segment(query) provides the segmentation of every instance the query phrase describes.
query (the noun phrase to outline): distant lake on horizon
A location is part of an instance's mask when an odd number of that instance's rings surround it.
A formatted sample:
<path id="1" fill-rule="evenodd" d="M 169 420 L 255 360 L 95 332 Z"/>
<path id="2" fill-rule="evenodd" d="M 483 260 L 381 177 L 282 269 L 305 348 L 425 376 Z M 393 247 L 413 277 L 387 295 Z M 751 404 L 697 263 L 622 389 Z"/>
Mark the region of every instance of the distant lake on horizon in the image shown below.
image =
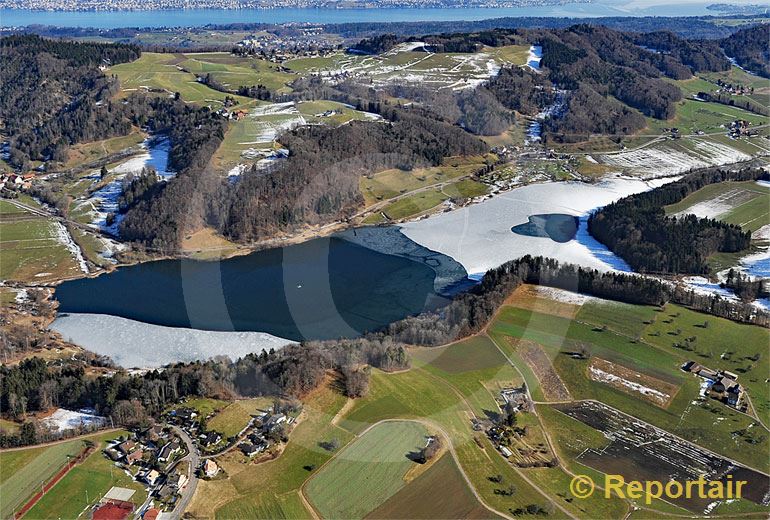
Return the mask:
<path id="1" fill-rule="evenodd" d="M 326 24 L 335 23 L 364 22 L 469 21 L 505 17 L 568 17 L 585 18 L 607 16 L 689 16 L 714 15 L 718 13 L 705 9 L 709 2 L 679 0 L 679 3 L 647 6 L 644 0 L 621 1 L 604 0 L 594 3 L 572 3 L 561 5 L 507 8 L 398 8 L 346 9 L 292 8 L 264 9 L 237 9 L 233 10 L 213 9 L 126 11 L 42 11 L 7 9 L 0 9 L 0 27 L 17 27 L 35 24 L 65 27 L 90 27 L 104 29 L 127 27 L 192 27 L 212 24 L 309 22 Z"/>
<path id="2" fill-rule="evenodd" d="M 437 293 L 435 282 L 440 271 L 448 265 L 454 270 L 453 281 L 461 284 L 467 280 L 465 271 L 451 259 L 422 248 L 399 234 L 401 242 L 393 241 L 393 231 L 384 228 L 372 232 L 394 243 L 393 254 L 386 254 L 336 236 L 315 239 L 300 244 L 261 251 L 216 262 L 184 259 L 156 261 L 120 268 L 110 274 L 64 282 L 56 288 L 55 297 L 60 302 L 59 313 L 89 313 L 113 315 L 158 325 L 218 331 L 260 331 L 291 340 L 355 337 L 364 332 L 376 330 L 402 318 L 441 306 L 448 300 Z"/>

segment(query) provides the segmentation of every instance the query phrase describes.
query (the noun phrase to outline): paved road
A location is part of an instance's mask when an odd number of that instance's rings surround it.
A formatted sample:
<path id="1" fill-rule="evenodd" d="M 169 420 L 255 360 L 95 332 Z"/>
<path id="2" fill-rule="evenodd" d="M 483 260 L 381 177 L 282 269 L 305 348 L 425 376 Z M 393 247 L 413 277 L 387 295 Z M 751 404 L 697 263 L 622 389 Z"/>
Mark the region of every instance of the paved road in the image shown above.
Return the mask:
<path id="1" fill-rule="evenodd" d="M 176 426 L 172 425 L 172 427 L 186 445 L 188 450 L 188 454 L 176 464 L 185 461 L 189 461 L 189 471 L 188 476 L 189 480 L 186 486 L 182 491 L 175 510 L 171 513 L 171 517 L 175 519 L 180 518 L 189 505 L 194 495 L 197 486 L 198 480 L 196 473 L 201 461 L 199 452 L 196 445 L 186 432 Z"/>
<path id="2" fill-rule="evenodd" d="M 181 491 L 181 495 L 173 512 L 170 513 L 170 518 L 176 519 L 180 518 L 189 505 L 197 487 L 198 479 L 196 475 L 196 471 L 200 464 L 200 454 L 194 442 L 185 431 L 174 425 L 170 425 L 177 435 L 180 437 L 187 447 L 188 453 L 185 457 L 175 462 L 169 469 L 170 471 L 182 462 L 189 462 L 189 471 L 188 476 L 189 480 L 185 488 Z M 134 518 L 136 520 L 140 519 L 142 514 L 148 509 L 152 500 L 152 494 L 159 486 L 155 486 L 148 489 L 148 496 L 146 501 L 136 510 Z"/>

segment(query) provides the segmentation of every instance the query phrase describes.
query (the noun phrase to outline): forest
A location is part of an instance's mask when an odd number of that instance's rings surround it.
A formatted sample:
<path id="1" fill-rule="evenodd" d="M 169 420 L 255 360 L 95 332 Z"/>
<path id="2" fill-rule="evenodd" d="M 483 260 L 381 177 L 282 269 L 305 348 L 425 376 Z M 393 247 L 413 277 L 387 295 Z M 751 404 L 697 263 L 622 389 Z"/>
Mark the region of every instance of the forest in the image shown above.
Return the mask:
<path id="1" fill-rule="evenodd" d="M 727 55 L 736 60 L 739 65 L 752 72 L 766 78 L 770 78 L 770 24 L 763 24 L 739 31 L 721 41 L 721 45 Z"/>
<path id="2" fill-rule="evenodd" d="M 709 184 L 730 181 L 746 181 L 766 178 L 767 174 L 760 168 L 747 167 L 737 170 L 710 168 L 692 173 L 680 180 L 646 192 L 629 196 L 598 210 L 589 217 L 588 228 L 590 234 L 627 262 L 635 270 L 646 273 L 683 274 L 708 274 L 710 269 L 707 263 L 708 256 L 717 252 L 737 252 L 749 248 L 751 233 L 745 232 L 738 226 L 711 219 L 687 215 L 676 217 L 665 216 L 664 206 L 681 201 L 688 195 Z"/>
<path id="3" fill-rule="evenodd" d="M 32 35 L 0 38 L 0 84 L 3 94 L 0 98 L 0 116 L 5 126 L 4 130 L 10 138 L 10 162 L 21 169 L 28 169 L 30 161 L 64 160 L 68 146 L 80 142 L 128 134 L 131 129 L 129 121 L 119 115 L 120 107 L 109 99 L 118 91 L 117 79 L 104 76 L 98 67 L 103 64 L 128 62 L 139 57 L 141 51 L 136 46 L 65 42 L 48 40 Z"/>

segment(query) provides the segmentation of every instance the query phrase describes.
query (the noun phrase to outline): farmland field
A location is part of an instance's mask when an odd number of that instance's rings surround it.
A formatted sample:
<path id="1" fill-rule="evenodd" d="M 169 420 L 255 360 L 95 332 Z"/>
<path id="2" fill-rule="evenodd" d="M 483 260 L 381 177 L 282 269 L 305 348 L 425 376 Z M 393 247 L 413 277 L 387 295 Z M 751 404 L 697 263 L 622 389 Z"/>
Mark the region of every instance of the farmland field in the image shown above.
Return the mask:
<path id="1" fill-rule="evenodd" d="M 449 454 L 445 454 L 426 471 L 404 487 L 365 517 L 371 519 L 391 519 L 396 520 L 405 518 L 424 519 L 456 518 L 475 519 L 498 518 L 495 514 L 480 505 L 468 488 L 455 462 Z M 430 497 L 434 497 L 440 488 L 441 500 L 429 500 Z"/>
<path id="2" fill-rule="evenodd" d="M 428 432 L 420 423 L 408 421 L 378 423 L 341 451 L 316 475 L 309 481 L 305 489 L 308 498 L 324 518 L 362 518 L 381 505 L 404 486 L 406 473 L 418 464 L 409 458 L 410 454 L 418 452 L 426 443 Z"/>
<path id="3" fill-rule="evenodd" d="M 222 105 L 224 99 L 228 94 L 215 90 L 197 81 L 194 73 L 182 70 L 181 65 L 187 59 L 185 55 L 175 54 L 162 54 L 145 52 L 137 61 L 116 65 L 108 71 L 118 76 L 123 94 L 127 95 L 134 91 L 147 90 L 156 90 L 170 95 L 179 92 L 182 99 L 186 102 L 201 105 L 212 105 L 216 108 Z M 233 96 L 241 103 L 247 103 L 251 101 L 247 97 Z M 254 79 L 252 75 L 242 76 L 245 85 L 253 85 L 246 80 Z"/>
<path id="4" fill-rule="evenodd" d="M 745 229 L 754 231 L 770 222 L 770 188 L 754 182 L 723 182 L 715 184 L 708 185 L 693 193 L 678 203 L 666 207 L 666 213 L 671 214 L 691 213 L 703 218 L 716 218 L 732 224 L 741 225 Z"/>
<path id="5" fill-rule="evenodd" d="M 407 171 L 395 169 L 387 170 L 367 176 L 361 178 L 360 185 L 361 191 L 364 196 L 366 204 L 370 205 L 382 200 L 389 199 L 408 192 L 471 175 L 480 170 L 484 163 L 484 157 L 462 159 L 458 158 L 448 158 L 444 160 L 444 164 L 438 167 L 420 168 L 411 171 Z"/>
<path id="6" fill-rule="evenodd" d="M 0 200 L 0 278 L 9 280 L 44 281 L 72 276 L 81 273 L 80 268 L 73 258 L 72 251 L 66 246 L 64 241 L 68 235 L 62 224 L 52 219 L 37 215 L 4 200 Z"/>
<path id="7" fill-rule="evenodd" d="M 741 377 L 753 398 L 759 414 L 767 418 L 766 382 L 749 374 L 756 370 L 762 371 L 765 363 L 762 359 L 747 371 L 745 357 L 767 347 L 767 335 L 763 329 L 726 322 L 723 329 L 698 329 L 706 316 L 667 305 L 663 315 L 646 328 L 640 340 L 599 328 L 612 323 L 596 323 L 597 327 L 552 316 L 511 308 L 503 308 L 490 330 L 491 337 L 520 367 L 536 399 L 543 397 L 539 382 L 507 338 L 522 338 L 539 343 L 550 357 L 554 367 L 574 399 L 597 399 L 718 452 L 749 464 L 756 463 L 747 450 L 749 445 L 768 443 L 767 434 L 753 429 L 761 426 L 755 420 L 720 403 L 696 400 L 699 384 L 697 378 L 680 372 L 679 366 L 693 355 L 671 346 L 674 341 L 669 333 L 679 327 L 683 336 L 698 335 L 697 350 L 712 357 L 698 361 L 709 367 L 746 370 Z M 665 410 L 641 398 L 633 397 L 602 382 L 591 380 L 587 375 L 589 360 L 574 359 L 568 354 L 580 345 L 587 345 L 593 355 L 680 387 Z M 732 362 L 718 359 L 733 334 L 740 334 L 745 327 L 742 341 L 745 352 L 735 356 Z M 739 437 L 732 433 L 739 430 L 747 432 Z"/>

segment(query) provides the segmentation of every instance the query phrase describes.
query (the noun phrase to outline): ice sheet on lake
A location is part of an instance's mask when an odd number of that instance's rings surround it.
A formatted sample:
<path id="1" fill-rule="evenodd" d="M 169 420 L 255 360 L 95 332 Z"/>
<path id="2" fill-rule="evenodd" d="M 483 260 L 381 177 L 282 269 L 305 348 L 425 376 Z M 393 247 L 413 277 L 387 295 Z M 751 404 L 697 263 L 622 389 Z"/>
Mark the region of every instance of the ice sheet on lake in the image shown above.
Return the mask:
<path id="1" fill-rule="evenodd" d="M 625 263 L 588 235 L 585 218 L 590 211 L 629 195 L 650 189 L 650 185 L 641 180 L 616 178 L 592 185 L 574 182 L 545 183 L 526 186 L 495 196 L 480 203 L 418 221 L 406 223 L 400 227 L 407 237 L 429 249 L 443 253 L 455 259 L 472 275 L 482 273 L 503 263 L 527 255 L 541 255 L 605 271 L 610 270 L 631 271 Z M 526 236 L 513 233 L 510 227 L 527 222 L 531 214 L 564 213 L 583 217 L 576 238 L 566 243 L 559 243 L 547 238 Z"/>
<path id="2" fill-rule="evenodd" d="M 124 367 L 158 367 L 174 362 L 188 362 L 207 359 L 222 355 L 235 358 L 273 348 L 277 349 L 294 342 L 262 332 L 235 332 L 209 331 L 161 326 L 109 315 L 80 313 L 61 314 L 49 328 L 61 334 L 63 338 L 95 353 L 108 356 L 117 364 Z"/>

